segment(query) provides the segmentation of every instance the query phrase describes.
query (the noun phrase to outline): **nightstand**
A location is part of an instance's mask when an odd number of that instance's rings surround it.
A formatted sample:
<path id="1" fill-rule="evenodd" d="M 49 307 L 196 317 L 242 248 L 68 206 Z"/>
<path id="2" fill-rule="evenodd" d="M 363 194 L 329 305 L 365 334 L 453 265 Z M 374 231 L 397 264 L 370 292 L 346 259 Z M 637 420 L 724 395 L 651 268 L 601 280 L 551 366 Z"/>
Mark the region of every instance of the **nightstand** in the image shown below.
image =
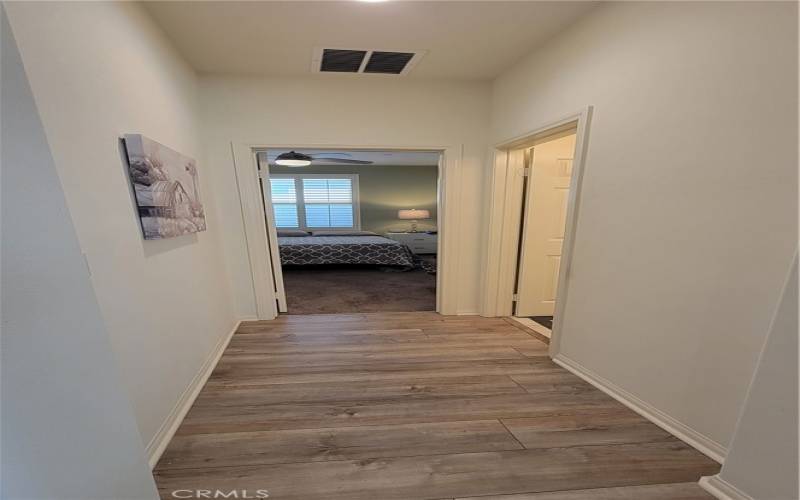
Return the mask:
<path id="1" fill-rule="evenodd" d="M 385 234 L 386 237 L 405 244 L 410 248 L 413 253 L 418 254 L 437 254 L 437 244 L 438 238 L 437 234 L 432 234 L 424 232 L 390 232 Z"/>

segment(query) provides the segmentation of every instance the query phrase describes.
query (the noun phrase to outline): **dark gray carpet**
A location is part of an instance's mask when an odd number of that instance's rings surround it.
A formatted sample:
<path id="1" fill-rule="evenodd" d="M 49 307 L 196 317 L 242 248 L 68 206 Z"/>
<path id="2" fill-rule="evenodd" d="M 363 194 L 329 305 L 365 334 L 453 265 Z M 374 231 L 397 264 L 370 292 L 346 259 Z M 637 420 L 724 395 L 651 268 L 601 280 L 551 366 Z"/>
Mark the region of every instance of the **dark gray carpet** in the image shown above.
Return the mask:
<path id="1" fill-rule="evenodd" d="M 306 266 L 300 267 L 284 266 L 283 275 L 289 314 L 316 314 L 339 313 L 430 311 L 435 310 L 436 300 L 435 284 L 437 277 L 419 269 L 405 272 L 385 272 L 373 266 Z"/>

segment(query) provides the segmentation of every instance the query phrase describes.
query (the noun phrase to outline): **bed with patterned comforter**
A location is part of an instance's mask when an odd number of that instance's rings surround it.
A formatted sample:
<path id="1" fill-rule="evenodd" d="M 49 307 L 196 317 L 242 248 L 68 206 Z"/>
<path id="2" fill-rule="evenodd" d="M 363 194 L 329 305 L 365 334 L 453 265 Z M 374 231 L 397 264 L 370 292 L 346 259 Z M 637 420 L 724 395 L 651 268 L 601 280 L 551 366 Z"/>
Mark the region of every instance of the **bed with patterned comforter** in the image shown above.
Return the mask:
<path id="1" fill-rule="evenodd" d="M 414 263 L 413 254 L 407 246 L 399 242 L 380 236 L 293 236 L 291 237 L 278 237 L 281 262 L 284 265 L 349 264 L 366 264 L 390 266 L 397 266 L 407 269 L 414 269 Z"/>

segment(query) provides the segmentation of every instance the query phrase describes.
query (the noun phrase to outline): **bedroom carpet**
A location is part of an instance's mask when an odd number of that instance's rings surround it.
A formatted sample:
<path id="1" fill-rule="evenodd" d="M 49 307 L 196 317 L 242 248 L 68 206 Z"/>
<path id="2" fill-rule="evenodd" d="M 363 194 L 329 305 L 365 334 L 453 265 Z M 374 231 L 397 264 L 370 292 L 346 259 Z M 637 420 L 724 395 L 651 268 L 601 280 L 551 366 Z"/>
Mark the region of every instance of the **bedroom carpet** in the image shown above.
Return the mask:
<path id="1" fill-rule="evenodd" d="M 343 266 L 283 267 L 283 274 L 289 314 L 324 314 L 337 313 L 434 311 L 436 303 L 436 277 L 421 270 L 416 270 L 405 272 L 385 272 L 373 266 Z"/>

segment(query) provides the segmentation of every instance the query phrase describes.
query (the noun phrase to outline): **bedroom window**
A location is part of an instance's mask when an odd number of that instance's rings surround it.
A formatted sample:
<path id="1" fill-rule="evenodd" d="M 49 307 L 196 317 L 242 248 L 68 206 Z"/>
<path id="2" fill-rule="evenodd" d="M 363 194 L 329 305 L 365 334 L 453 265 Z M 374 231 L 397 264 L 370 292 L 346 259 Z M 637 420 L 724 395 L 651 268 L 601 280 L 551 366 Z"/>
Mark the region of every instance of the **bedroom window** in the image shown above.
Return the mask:
<path id="1" fill-rule="evenodd" d="M 358 200 L 358 174 L 308 174 L 286 175 L 270 175 L 271 200 L 277 228 L 293 228 L 306 230 L 321 229 L 360 229 L 360 222 Z"/>

